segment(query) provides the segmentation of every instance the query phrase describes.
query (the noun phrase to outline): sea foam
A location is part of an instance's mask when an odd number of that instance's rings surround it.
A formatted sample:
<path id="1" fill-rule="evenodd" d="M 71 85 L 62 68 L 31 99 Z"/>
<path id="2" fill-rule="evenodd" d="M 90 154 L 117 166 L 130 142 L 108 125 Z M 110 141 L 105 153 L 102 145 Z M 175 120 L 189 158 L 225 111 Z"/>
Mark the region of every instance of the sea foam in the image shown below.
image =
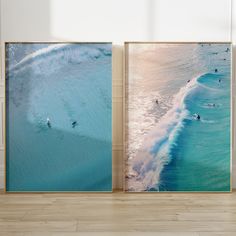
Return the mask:
<path id="1" fill-rule="evenodd" d="M 186 107 L 185 99 L 191 91 L 199 86 L 198 80 L 202 75 L 202 74 L 190 80 L 184 87 L 182 87 L 179 91 L 173 98 L 172 106 L 166 114 L 161 118 L 157 124 L 152 130 L 146 137 L 144 142 L 140 150 L 135 158 L 131 162 L 132 172 L 132 176 L 126 176 L 131 179 L 129 181 L 129 188 L 131 192 L 133 188 L 136 191 L 144 191 L 152 189 L 159 190 L 160 180 L 160 174 L 166 164 L 170 163 L 170 157 L 169 152 L 172 145 L 175 145 L 175 140 L 178 135 L 179 131 L 183 128 L 183 120 L 189 116 L 189 112 Z"/>
<path id="2" fill-rule="evenodd" d="M 97 43 L 93 44 L 80 43 L 82 44 L 71 43 L 66 44 L 62 43 L 56 43 L 43 48 L 37 50 L 29 54 L 16 63 L 8 65 L 7 72 L 16 73 L 21 71 L 32 66 L 33 65 L 35 71 L 35 66 L 39 65 L 38 66 L 39 72 L 43 63 L 45 63 L 48 68 L 48 72 L 52 67 L 55 71 L 55 65 L 62 64 L 66 64 L 67 62 L 79 64 L 83 62 L 95 60 L 103 56 L 111 56 L 111 44 L 107 43 L 108 44 L 101 44 Z M 79 44 L 79 48 L 78 45 Z"/>

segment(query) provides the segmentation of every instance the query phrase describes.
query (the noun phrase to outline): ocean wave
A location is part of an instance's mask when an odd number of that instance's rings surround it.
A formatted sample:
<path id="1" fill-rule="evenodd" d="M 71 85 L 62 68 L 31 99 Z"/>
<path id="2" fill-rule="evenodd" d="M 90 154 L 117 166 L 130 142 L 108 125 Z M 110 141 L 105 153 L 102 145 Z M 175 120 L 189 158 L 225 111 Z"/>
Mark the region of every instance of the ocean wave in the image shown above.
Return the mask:
<path id="1" fill-rule="evenodd" d="M 217 122 L 213 120 L 201 119 L 201 122 L 204 123 L 213 124 Z"/>
<path id="2" fill-rule="evenodd" d="M 44 48 L 39 49 L 33 53 L 29 54 L 23 58 L 19 62 L 12 64 L 9 62 L 7 70 L 8 73 L 16 73 L 25 69 L 32 66 L 36 66 L 40 69 L 43 63 L 50 68 L 56 65 L 63 64 L 70 62 L 71 64 L 75 63 L 79 64 L 86 61 L 95 60 L 103 56 L 111 56 L 112 52 L 111 44 L 82 44 L 65 44 L 62 43 L 50 45 Z M 33 68 L 37 70 L 37 68 Z"/>
<path id="3" fill-rule="evenodd" d="M 215 109 L 220 107 L 223 105 L 220 103 L 216 103 L 218 104 L 212 103 L 203 103 L 205 104 L 199 106 L 202 108 L 211 109 Z"/>
<path id="4" fill-rule="evenodd" d="M 128 92 L 134 99 L 129 105 L 129 120 L 128 129 L 133 131 L 129 133 L 129 138 L 128 147 L 129 145 L 128 153 L 129 159 L 136 157 L 138 151 L 141 147 L 144 141 L 146 136 L 155 126 L 157 122 L 166 112 L 171 106 L 170 101 L 171 99 L 165 96 L 161 96 L 158 92 L 155 91 L 147 93 L 142 91 L 138 92 L 134 90 Z M 158 104 L 156 103 L 157 99 L 159 102 Z M 136 96 L 132 96 L 133 93 Z"/>
<path id="5" fill-rule="evenodd" d="M 157 124 L 149 134 L 145 137 L 145 141 L 142 146 L 141 150 L 138 152 L 136 157 L 131 160 L 132 176 L 125 176 L 130 179 L 128 180 L 129 185 L 128 187 L 130 191 L 147 191 L 151 189 L 158 189 L 158 185 L 160 184 L 160 174 L 166 164 L 168 164 L 170 160 L 170 154 L 169 156 L 170 149 L 175 143 L 176 138 L 179 132 L 184 127 L 183 121 L 189 116 L 189 112 L 186 107 L 185 100 L 191 91 L 199 86 L 198 79 L 202 77 L 203 73 L 188 82 L 185 86 L 180 89 L 178 93 L 174 96 L 172 106 L 168 112 L 161 118 Z"/>
<path id="6" fill-rule="evenodd" d="M 29 62 L 33 59 L 37 57 L 45 55 L 55 50 L 57 50 L 66 46 L 66 44 L 56 44 L 51 45 L 47 47 L 39 49 L 36 51 L 30 54 L 29 54 L 22 59 L 17 63 L 11 66 L 9 69 L 13 70 L 18 68 L 19 67 L 24 65 L 24 64 Z"/>
<path id="7" fill-rule="evenodd" d="M 221 90 L 217 88 L 213 88 L 205 85 L 204 84 L 200 84 L 199 82 L 199 86 L 208 90 L 214 91 L 217 92 L 221 91 Z"/>

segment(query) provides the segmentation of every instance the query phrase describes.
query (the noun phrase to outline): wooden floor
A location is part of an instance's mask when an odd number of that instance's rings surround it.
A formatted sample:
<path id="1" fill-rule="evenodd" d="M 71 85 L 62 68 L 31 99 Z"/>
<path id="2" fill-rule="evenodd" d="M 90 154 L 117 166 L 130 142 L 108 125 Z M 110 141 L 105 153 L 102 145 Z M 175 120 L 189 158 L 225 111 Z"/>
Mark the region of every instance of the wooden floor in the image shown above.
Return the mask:
<path id="1" fill-rule="evenodd" d="M 174 235 L 184 236 L 188 235 L 193 236 L 230 235 L 236 236 L 236 192 L 224 194 L 186 194 L 182 193 L 176 194 L 157 194 L 153 193 L 141 194 L 127 194 L 120 192 L 115 193 L 85 194 L 70 193 L 58 194 L 54 193 L 50 194 L 0 194 L 0 236 L 17 235 L 41 235 L 39 236 L 56 235 L 70 236 L 79 235 L 100 235 L 105 236 L 109 235 L 122 236 L 130 235 L 134 236 L 145 235 L 159 235 L 163 236 Z"/>

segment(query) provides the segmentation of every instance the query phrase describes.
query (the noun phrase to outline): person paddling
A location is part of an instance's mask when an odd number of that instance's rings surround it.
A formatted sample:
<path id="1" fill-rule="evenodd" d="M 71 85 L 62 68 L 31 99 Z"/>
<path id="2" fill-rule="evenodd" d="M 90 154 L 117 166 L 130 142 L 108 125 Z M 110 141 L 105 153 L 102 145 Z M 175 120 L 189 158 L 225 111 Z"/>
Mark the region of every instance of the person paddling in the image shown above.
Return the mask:
<path id="1" fill-rule="evenodd" d="M 47 123 L 46 121 L 48 128 L 51 128 L 51 123 L 49 118 L 47 116 Z"/>
<path id="2" fill-rule="evenodd" d="M 194 116 L 196 120 L 200 120 L 201 118 L 199 114 L 194 114 Z"/>
<path id="3" fill-rule="evenodd" d="M 77 126 L 77 121 L 73 121 L 72 124 L 72 128 L 75 128 L 76 124 Z"/>

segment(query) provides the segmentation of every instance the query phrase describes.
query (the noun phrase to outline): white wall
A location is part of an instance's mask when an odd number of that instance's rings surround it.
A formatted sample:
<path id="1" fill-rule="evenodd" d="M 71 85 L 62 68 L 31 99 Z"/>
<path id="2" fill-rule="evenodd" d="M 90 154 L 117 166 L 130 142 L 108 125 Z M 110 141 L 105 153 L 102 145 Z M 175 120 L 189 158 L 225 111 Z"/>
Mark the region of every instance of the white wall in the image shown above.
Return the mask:
<path id="1" fill-rule="evenodd" d="M 2 42 L 5 41 L 112 41 L 115 45 L 113 55 L 114 55 L 113 68 L 113 147 L 114 165 L 113 169 L 114 177 L 114 188 L 122 188 L 122 94 L 122 46 L 124 41 L 230 41 L 230 12 L 230 0 L 98 0 L 1 0 L 2 6 L 1 24 L 2 38 Z M 3 177 L 3 146 L 0 134 L 0 179 Z M 236 187 L 236 162 L 234 165 L 234 187 Z M 236 27 L 236 10 L 234 6 L 234 24 Z M 0 105 L 3 101 L 3 93 L 0 93 Z M 3 80 L 0 80 L 0 89 L 3 85 Z M 234 36 L 234 43 L 236 43 L 236 38 L 235 31 Z M 0 188 L 4 181 L 0 180 Z"/>

